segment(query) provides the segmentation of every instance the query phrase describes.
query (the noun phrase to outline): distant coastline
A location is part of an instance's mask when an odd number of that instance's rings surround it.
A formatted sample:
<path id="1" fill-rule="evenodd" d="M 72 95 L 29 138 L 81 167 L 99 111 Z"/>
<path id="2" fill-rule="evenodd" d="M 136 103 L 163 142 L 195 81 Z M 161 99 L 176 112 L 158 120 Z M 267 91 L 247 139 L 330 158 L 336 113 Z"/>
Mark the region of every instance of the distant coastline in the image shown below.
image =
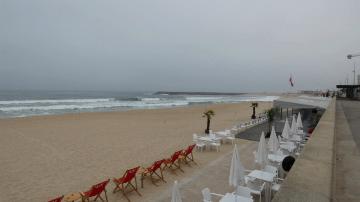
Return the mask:
<path id="1" fill-rule="evenodd" d="M 155 92 L 154 95 L 165 95 L 163 94 L 172 95 L 219 95 L 228 96 L 241 95 L 248 94 L 246 93 L 240 93 L 222 92 L 195 92 L 177 91 L 157 91 L 159 92 Z"/>

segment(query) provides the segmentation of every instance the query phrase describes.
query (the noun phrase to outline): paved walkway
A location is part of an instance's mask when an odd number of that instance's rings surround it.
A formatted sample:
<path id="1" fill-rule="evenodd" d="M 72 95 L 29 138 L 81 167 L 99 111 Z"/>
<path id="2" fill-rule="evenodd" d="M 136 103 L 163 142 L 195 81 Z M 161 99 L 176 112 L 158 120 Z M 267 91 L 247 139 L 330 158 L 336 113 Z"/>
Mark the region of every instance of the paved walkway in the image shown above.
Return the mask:
<path id="1" fill-rule="evenodd" d="M 249 140 L 258 142 L 260 138 L 262 130 L 266 134 L 269 130 L 269 124 L 270 123 L 267 122 L 263 123 L 247 129 L 243 131 L 236 135 L 237 138 Z M 313 121 L 311 115 L 311 110 L 301 110 L 301 115 L 302 115 L 304 131 L 306 131 Z M 281 135 L 285 122 L 284 117 L 286 117 L 286 112 L 283 112 L 283 118 L 281 121 L 280 117 L 276 117 L 274 122 L 272 123 L 275 127 L 275 132 L 276 130 L 277 135 Z M 292 116 L 289 112 L 289 116 L 288 120 L 291 127 L 291 119 L 290 117 Z"/>
<path id="2" fill-rule="evenodd" d="M 228 180 L 231 160 L 232 154 L 233 145 L 229 144 L 230 145 L 223 145 L 223 150 L 226 149 L 226 153 L 211 162 L 207 165 L 201 168 L 197 168 L 195 172 L 189 176 L 186 177 L 179 180 L 180 191 L 184 202 L 202 201 L 203 199 L 201 192 L 202 189 L 208 187 L 211 191 L 215 193 L 224 194 L 228 192 L 233 192 L 235 188 L 229 186 Z M 252 152 L 256 149 L 257 145 L 256 142 L 249 141 L 245 140 L 236 140 L 238 147 L 241 161 L 245 169 L 253 169 L 254 163 L 253 156 Z M 158 193 L 157 196 L 148 201 L 155 201 L 166 202 L 171 201 L 170 192 L 171 194 L 171 186 L 169 189 L 165 189 L 162 193 Z M 214 196 L 213 201 L 217 201 L 220 199 Z M 258 201 L 258 197 L 256 197 L 254 201 Z M 198 166 L 192 166 L 195 168 Z"/>
<path id="3" fill-rule="evenodd" d="M 360 127 L 360 101 L 353 101 L 337 100 L 336 119 L 336 126 L 335 128 L 336 138 L 335 142 L 336 146 L 336 160 L 334 172 L 335 176 L 334 197 L 333 196 L 334 201 L 344 201 L 351 202 L 360 201 L 360 191 L 359 193 L 360 185 L 360 154 L 359 150 L 360 140 L 360 135 L 359 131 Z"/>
<path id="4" fill-rule="evenodd" d="M 345 114 L 345 116 L 350 127 L 351 132 L 354 139 L 356 143 L 358 148 L 360 148 L 360 101 L 355 101 L 339 100 L 338 103 L 338 107 L 342 106 L 341 107 Z"/>

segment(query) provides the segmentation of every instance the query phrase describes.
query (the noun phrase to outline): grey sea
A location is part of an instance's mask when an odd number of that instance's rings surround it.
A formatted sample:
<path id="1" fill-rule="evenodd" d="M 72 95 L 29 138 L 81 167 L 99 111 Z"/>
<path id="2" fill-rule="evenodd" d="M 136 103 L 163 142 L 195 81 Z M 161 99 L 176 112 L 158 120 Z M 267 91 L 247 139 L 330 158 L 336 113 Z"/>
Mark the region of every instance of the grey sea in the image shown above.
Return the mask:
<path id="1" fill-rule="evenodd" d="M 247 101 L 272 101 L 278 97 L 274 96 L 247 94 L 213 94 L 209 93 L 205 94 L 201 93 L 197 94 L 193 93 L 186 94 L 178 93 L 173 94 L 149 92 L 124 92 L 102 91 L 0 91 L 0 118 L 21 117 L 70 113 L 91 112 L 118 111 L 136 109 L 143 109 L 164 108 L 195 105 L 198 104 L 225 103 L 235 103 Z"/>

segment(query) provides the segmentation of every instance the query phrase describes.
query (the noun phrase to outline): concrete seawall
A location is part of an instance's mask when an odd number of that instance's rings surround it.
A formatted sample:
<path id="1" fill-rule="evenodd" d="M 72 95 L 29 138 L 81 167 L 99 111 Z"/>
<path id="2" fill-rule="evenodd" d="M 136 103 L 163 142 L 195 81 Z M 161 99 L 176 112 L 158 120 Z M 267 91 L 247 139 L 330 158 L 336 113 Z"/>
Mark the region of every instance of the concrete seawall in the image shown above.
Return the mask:
<path id="1" fill-rule="evenodd" d="M 300 156 L 297 158 L 295 163 L 282 185 L 280 190 L 274 197 L 273 201 L 278 202 L 287 202 L 291 201 L 298 202 L 313 202 L 332 201 L 332 192 L 334 183 L 333 181 L 334 177 L 333 177 L 335 162 L 334 158 L 335 154 L 335 148 L 334 143 L 335 137 L 336 103 L 336 99 L 333 99 L 327 108 L 314 131 L 311 138 L 306 145 Z"/>

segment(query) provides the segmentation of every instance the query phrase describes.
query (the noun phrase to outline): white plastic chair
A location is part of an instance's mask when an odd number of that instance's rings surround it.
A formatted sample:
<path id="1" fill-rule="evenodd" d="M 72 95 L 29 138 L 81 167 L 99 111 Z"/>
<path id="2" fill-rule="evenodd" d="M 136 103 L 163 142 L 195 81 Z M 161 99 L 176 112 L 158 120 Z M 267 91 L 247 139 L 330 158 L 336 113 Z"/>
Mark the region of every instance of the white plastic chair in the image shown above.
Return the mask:
<path id="1" fill-rule="evenodd" d="M 278 192 L 280 190 L 281 186 L 280 184 L 276 183 L 274 183 L 271 188 L 271 191 L 274 192 Z"/>
<path id="2" fill-rule="evenodd" d="M 195 143 L 198 139 L 198 135 L 194 133 L 193 136 L 193 140 Z"/>
<path id="3" fill-rule="evenodd" d="M 226 140 L 230 141 L 233 145 L 235 140 L 235 135 L 234 134 L 230 134 L 230 135 L 226 137 Z"/>
<path id="4" fill-rule="evenodd" d="M 238 133 L 240 129 L 235 126 L 236 127 L 233 127 L 230 131 L 230 133 L 237 134 Z"/>
<path id="5" fill-rule="evenodd" d="M 274 192 L 278 192 L 280 189 L 281 188 L 281 184 L 278 183 L 273 183 L 271 187 L 271 191 Z M 280 181 L 281 181 L 281 182 L 285 179 L 279 178 L 276 179 L 277 182 Z"/>
<path id="6" fill-rule="evenodd" d="M 221 151 L 220 150 L 220 148 L 221 144 L 219 140 L 216 140 L 210 143 L 211 148 L 212 147 L 215 147 L 217 152 Z"/>
<path id="7" fill-rule="evenodd" d="M 262 193 L 264 189 L 265 185 L 265 182 L 259 181 L 260 180 L 255 180 L 253 181 L 249 180 L 246 185 L 247 185 L 247 186 L 250 190 L 252 194 L 259 195 L 260 201 L 261 202 L 262 200 Z"/>
<path id="8" fill-rule="evenodd" d="M 198 140 L 199 141 L 195 142 L 196 146 L 196 149 L 202 151 L 203 151 L 203 150 L 206 146 L 207 145 L 203 142 Z"/>
<path id="9" fill-rule="evenodd" d="M 279 149 L 274 153 L 277 155 L 284 155 L 283 151 L 280 149 Z"/>
<path id="10" fill-rule="evenodd" d="M 202 151 L 203 151 L 203 150 L 206 146 L 206 144 L 199 140 L 198 136 L 196 135 L 198 134 L 193 134 L 193 140 L 196 145 L 196 149 Z"/>
<path id="11" fill-rule="evenodd" d="M 211 195 L 217 196 L 220 197 L 224 197 L 224 195 L 213 193 L 211 193 L 209 188 L 204 188 L 202 191 L 203 198 L 203 202 L 212 202 L 212 198 Z"/>
<path id="12" fill-rule="evenodd" d="M 235 194 L 241 196 L 248 198 L 252 198 L 251 199 L 253 198 L 251 194 L 251 190 L 247 187 L 242 186 L 238 186 L 235 191 Z"/>
<path id="13" fill-rule="evenodd" d="M 270 165 L 266 165 L 263 170 L 263 171 L 275 174 L 275 175 L 277 178 L 278 170 L 276 167 Z"/>

